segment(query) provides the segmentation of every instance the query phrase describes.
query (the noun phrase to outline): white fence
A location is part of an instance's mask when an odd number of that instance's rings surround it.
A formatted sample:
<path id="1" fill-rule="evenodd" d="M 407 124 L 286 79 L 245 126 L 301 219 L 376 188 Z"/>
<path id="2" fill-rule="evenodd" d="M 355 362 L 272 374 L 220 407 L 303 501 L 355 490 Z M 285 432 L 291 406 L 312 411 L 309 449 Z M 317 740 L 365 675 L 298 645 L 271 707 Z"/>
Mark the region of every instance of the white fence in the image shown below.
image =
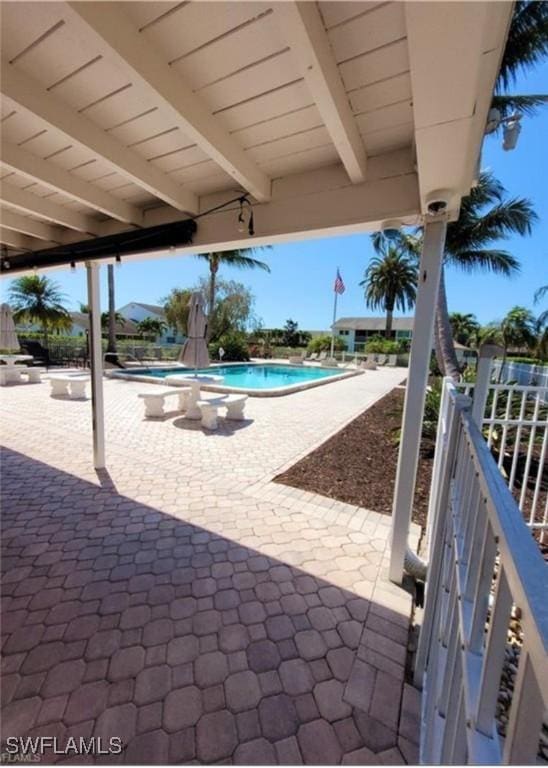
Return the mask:
<path id="1" fill-rule="evenodd" d="M 496 381 L 505 382 L 515 382 L 522 385 L 528 385 L 548 387 L 548 366 L 544 365 L 537 365 L 525 363 L 515 363 L 508 359 L 503 365 L 502 360 L 495 360 L 493 363 L 493 374 Z M 502 373 L 500 372 L 502 367 Z"/>
<path id="2" fill-rule="evenodd" d="M 475 422 L 483 413 L 484 402 L 476 403 L 473 416 L 471 400 L 445 380 L 429 511 L 429 560 L 424 619 L 420 634 L 415 673 L 416 683 L 422 686 L 421 764 L 535 764 L 543 716 L 548 706 L 548 570 L 487 444 Z M 523 639 L 505 741 L 497 733 L 495 714 L 512 605 L 520 608 Z"/>
<path id="3" fill-rule="evenodd" d="M 544 543 L 548 541 L 548 404 L 548 387 L 499 384 L 489 384 L 487 390 L 482 396 L 485 400 L 482 416 L 482 424 L 487 443 L 495 455 L 498 466 L 516 500 L 529 527 L 542 530 L 540 541 Z M 465 394 L 473 394 L 474 385 L 466 384 L 457 386 Z"/>

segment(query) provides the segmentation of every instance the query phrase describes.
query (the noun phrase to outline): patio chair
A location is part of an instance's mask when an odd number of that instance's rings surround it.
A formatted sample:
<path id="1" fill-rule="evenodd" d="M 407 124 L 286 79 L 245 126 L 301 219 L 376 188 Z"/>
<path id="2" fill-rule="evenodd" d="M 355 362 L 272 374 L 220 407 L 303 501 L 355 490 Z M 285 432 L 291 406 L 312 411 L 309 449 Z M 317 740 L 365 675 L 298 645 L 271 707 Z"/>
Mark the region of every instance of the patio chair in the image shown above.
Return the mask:
<path id="1" fill-rule="evenodd" d="M 326 360 L 328 356 L 328 353 L 325 351 L 321 352 L 320 351 L 318 358 L 316 358 L 320 361 Z"/>
<path id="2" fill-rule="evenodd" d="M 316 361 L 318 358 L 318 354 L 320 353 L 312 353 L 304 359 L 307 361 Z"/>

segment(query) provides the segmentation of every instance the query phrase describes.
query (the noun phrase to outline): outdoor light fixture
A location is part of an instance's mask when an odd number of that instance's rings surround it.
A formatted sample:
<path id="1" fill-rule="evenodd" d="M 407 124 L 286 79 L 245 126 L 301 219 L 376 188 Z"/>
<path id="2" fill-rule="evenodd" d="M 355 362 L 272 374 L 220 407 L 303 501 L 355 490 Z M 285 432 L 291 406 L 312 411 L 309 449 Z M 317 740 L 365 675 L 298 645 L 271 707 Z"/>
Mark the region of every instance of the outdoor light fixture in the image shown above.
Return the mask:
<path id="1" fill-rule="evenodd" d="M 117 254 L 115 258 L 116 267 L 119 268 L 120 268 L 122 264 L 122 260 L 120 254 Z"/>
<path id="2" fill-rule="evenodd" d="M 71 261 L 70 266 L 71 271 L 74 272 L 76 271 L 76 265 L 75 261 Z"/>
<path id="3" fill-rule="evenodd" d="M 503 134 L 503 150 L 508 151 L 512 150 L 516 147 L 519 135 L 521 131 L 521 125 L 520 123 L 522 116 L 518 111 L 506 117 L 502 117 L 500 111 L 496 108 L 492 108 L 489 112 L 485 132 L 487 134 L 494 133 L 502 124 Z"/>
<path id="4" fill-rule="evenodd" d="M 245 196 L 239 198 L 240 207 L 238 217 L 238 224 L 237 228 L 240 233 L 244 233 L 246 229 L 246 223 L 245 219 L 247 213 L 248 216 L 247 227 L 248 234 L 251 236 L 255 235 L 254 224 L 253 209 L 249 199 Z M 247 206 L 247 211 L 245 207 L 245 206 Z"/>
<path id="5" fill-rule="evenodd" d="M 396 220 L 389 220 L 382 223 L 381 228 L 382 233 L 388 241 L 392 241 L 396 240 L 400 233 L 401 227 L 402 225 L 400 221 Z"/>
<path id="6" fill-rule="evenodd" d="M 2 263 L 3 268 L 7 270 L 10 269 L 11 265 L 9 261 L 9 260 L 5 259 Z"/>

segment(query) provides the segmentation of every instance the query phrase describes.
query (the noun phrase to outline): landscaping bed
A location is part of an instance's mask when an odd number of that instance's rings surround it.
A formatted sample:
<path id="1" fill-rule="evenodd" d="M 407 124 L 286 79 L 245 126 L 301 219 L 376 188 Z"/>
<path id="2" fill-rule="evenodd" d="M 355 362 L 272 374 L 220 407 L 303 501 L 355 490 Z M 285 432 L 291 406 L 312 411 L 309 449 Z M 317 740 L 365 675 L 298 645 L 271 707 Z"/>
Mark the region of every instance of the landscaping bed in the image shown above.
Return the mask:
<path id="1" fill-rule="evenodd" d="M 398 455 L 396 432 L 401 426 L 405 389 L 396 388 L 364 412 L 343 429 L 287 471 L 277 477 L 275 481 L 389 515 L 391 515 Z M 413 521 L 421 526 L 425 524 L 433 460 L 433 452 L 425 445 L 420 457 L 413 515 Z"/>

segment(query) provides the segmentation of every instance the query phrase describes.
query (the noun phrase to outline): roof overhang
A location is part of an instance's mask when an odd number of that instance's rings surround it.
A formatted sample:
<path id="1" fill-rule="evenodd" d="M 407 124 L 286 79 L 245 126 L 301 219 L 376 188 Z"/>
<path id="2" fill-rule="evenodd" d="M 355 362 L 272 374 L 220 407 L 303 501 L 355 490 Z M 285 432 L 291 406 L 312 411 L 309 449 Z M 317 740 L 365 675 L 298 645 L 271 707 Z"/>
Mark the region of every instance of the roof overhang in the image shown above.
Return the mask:
<path id="1" fill-rule="evenodd" d="M 53 266 L 47 255 L 56 247 L 56 265 L 70 263 L 86 241 L 117 236 L 106 243 L 132 257 L 215 250 L 380 229 L 387 221 L 408 225 L 419 223 L 432 200 L 445 200 L 449 217 L 457 217 L 460 203 L 475 181 L 489 106 L 513 8 L 510 2 L 389 3 L 367 2 L 252 2 L 213 3 L 111 2 L 44 3 L 3 2 L 1 243 L 11 272 Z M 198 226 L 191 245 L 186 239 L 152 242 L 145 251 L 128 247 L 138 230 L 195 219 Z M 246 194 L 254 209 L 255 237 L 238 230 L 238 197 Z M 93 260 L 117 255 L 96 251 Z"/>

